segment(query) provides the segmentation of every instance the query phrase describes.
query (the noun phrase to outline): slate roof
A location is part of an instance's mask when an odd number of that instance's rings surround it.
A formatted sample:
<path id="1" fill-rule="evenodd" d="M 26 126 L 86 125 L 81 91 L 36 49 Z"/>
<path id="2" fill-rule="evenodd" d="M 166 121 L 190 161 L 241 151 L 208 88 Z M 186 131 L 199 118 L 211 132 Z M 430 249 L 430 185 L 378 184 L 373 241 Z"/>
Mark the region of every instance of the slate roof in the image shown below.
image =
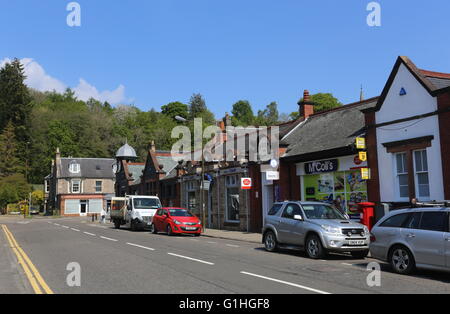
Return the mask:
<path id="1" fill-rule="evenodd" d="M 140 178 L 145 167 L 145 164 L 141 163 L 132 163 L 128 164 L 128 171 L 129 175 L 131 175 L 133 179 L 133 184 L 138 184 L 141 182 L 141 178 Z"/>
<path id="2" fill-rule="evenodd" d="M 61 158 L 61 163 L 59 171 L 59 178 L 95 178 L 114 179 L 115 175 L 113 172 L 113 165 L 117 162 L 113 159 L 91 158 Z M 72 173 L 68 170 L 71 163 L 76 163 L 80 164 L 80 173 Z"/>
<path id="3" fill-rule="evenodd" d="M 354 144 L 356 137 L 360 135 L 365 125 L 365 120 L 364 115 L 360 110 L 376 107 L 378 96 L 364 101 L 339 107 L 334 109 L 312 115 L 309 118 L 302 122 L 285 137 L 281 140 L 280 144 L 287 147 L 287 151 L 281 158 L 286 158 L 349 147 Z"/>
<path id="4" fill-rule="evenodd" d="M 174 160 L 171 156 L 156 156 L 156 158 L 159 164 L 163 166 L 162 170 L 167 174 L 168 174 L 177 166 L 178 162 Z"/>

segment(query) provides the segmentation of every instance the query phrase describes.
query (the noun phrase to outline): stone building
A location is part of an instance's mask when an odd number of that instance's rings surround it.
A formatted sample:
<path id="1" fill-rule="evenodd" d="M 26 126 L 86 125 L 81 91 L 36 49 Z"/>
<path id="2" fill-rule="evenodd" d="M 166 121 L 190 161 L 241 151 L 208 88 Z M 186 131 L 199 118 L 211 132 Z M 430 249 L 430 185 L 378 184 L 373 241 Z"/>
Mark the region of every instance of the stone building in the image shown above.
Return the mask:
<path id="1" fill-rule="evenodd" d="M 115 163 L 114 159 L 62 157 L 58 148 L 56 154 L 52 167 L 51 174 L 45 178 L 46 200 L 45 199 L 47 213 L 58 213 L 64 216 L 84 216 L 101 213 L 102 209 L 109 210 L 111 199 L 114 195 L 114 191 L 115 177 L 113 171 L 113 167 Z"/>

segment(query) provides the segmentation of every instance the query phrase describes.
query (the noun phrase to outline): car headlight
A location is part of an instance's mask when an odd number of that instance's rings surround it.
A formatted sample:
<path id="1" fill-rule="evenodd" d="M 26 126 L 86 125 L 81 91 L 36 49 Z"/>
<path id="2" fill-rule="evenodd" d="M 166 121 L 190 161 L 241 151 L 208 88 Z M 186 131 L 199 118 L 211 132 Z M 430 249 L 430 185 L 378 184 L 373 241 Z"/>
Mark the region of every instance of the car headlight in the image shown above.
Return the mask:
<path id="1" fill-rule="evenodd" d="M 370 234 L 370 232 L 367 226 L 364 226 L 364 231 L 366 235 Z"/>
<path id="2" fill-rule="evenodd" d="M 181 225 L 182 223 L 176 220 L 174 220 L 174 223 L 177 225 Z"/>
<path id="3" fill-rule="evenodd" d="M 336 233 L 340 233 L 341 232 L 340 228 L 334 227 L 327 225 L 321 225 L 321 226 L 326 232 L 336 234 Z"/>

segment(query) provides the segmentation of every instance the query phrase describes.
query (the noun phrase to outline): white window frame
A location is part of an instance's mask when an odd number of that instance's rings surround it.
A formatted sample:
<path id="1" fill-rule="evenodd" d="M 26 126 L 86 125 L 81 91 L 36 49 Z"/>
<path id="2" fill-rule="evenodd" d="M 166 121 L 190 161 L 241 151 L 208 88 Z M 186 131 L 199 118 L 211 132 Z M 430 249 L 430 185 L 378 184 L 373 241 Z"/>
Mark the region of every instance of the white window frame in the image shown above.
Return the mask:
<path id="1" fill-rule="evenodd" d="M 80 173 L 80 164 L 75 162 L 71 162 L 69 166 L 69 170 L 72 174 L 76 174 Z"/>
<path id="2" fill-rule="evenodd" d="M 236 223 L 240 223 L 240 220 L 232 220 L 228 219 L 228 194 L 229 188 L 238 188 L 239 193 L 240 191 L 239 192 L 240 185 L 240 181 L 238 177 L 238 175 L 229 175 L 225 176 L 225 222 Z M 239 200 L 239 205 L 241 201 L 242 200 Z M 240 208 L 239 211 L 240 213 Z"/>
<path id="3" fill-rule="evenodd" d="M 407 197 L 402 197 L 400 194 L 400 175 L 406 175 L 408 180 L 408 189 L 409 187 L 409 177 L 407 161 L 407 152 L 401 152 L 393 154 L 394 171 L 395 185 L 395 192 L 397 200 L 402 201 L 409 201 L 409 192 Z M 403 166 L 405 172 L 400 173 L 398 172 L 397 161 L 397 156 L 400 155 L 405 155 L 405 163 Z"/>
<path id="4" fill-rule="evenodd" d="M 103 191 L 103 181 L 99 180 L 96 180 L 95 183 L 95 192 L 98 193 L 102 193 Z M 98 188 L 97 183 L 100 182 L 100 191 L 97 190 L 97 186 Z"/>
<path id="5" fill-rule="evenodd" d="M 76 179 L 78 180 L 71 180 L 70 183 L 70 193 L 73 194 L 81 194 L 82 192 L 82 180 Z M 74 183 L 77 182 L 78 182 L 79 186 L 79 188 L 78 192 L 74 192 Z"/>
<path id="6" fill-rule="evenodd" d="M 422 149 L 420 150 L 416 150 L 412 152 L 414 169 L 415 190 L 416 198 L 422 201 L 423 200 L 427 201 L 431 200 L 430 178 L 429 171 L 429 167 L 427 150 L 426 149 Z M 427 174 L 428 176 L 428 182 L 429 196 L 421 196 L 419 192 L 420 191 L 419 186 L 419 174 Z M 425 152 L 427 158 L 427 162 L 426 166 L 427 170 L 425 171 L 418 171 L 417 169 L 416 152 Z M 422 157 L 422 161 L 423 163 L 423 159 Z"/>

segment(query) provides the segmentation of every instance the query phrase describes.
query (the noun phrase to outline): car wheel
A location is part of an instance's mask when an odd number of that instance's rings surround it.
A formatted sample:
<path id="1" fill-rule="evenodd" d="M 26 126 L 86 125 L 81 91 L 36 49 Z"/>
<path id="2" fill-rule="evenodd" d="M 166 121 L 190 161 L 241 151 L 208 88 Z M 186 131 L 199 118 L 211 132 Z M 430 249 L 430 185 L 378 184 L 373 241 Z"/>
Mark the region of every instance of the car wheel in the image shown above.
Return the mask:
<path id="1" fill-rule="evenodd" d="M 168 236 L 173 236 L 173 232 L 170 224 L 168 224 L 167 227 L 167 232 Z"/>
<path id="2" fill-rule="evenodd" d="M 136 228 L 134 220 L 131 220 L 130 223 L 130 230 L 132 231 L 136 231 Z"/>
<path id="3" fill-rule="evenodd" d="M 399 274 L 410 274 L 415 268 L 415 261 L 413 256 L 409 249 L 403 246 L 395 246 L 391 251 L 389 257 L 389 261 L 394 271 Z"/>
<path id="4" fill-rule="evenodd" d="M 115 219 L 114 224 L 115 229 L 120 229 L 120 222 L 116 220 Z"/>
<path id="5" fill-rule="evenodd" d="M 196 235 L 195 233 L 195 237 L 200 237 L 201 235 L 201 233 L 197 233 Z"/>
<path id="6" fill-rule="evenodd" d="M 155 224 L 153 222 L 152 227 L 152 232 L 153 234 L 157 234 L 158 232 L 158 231 Z"/>
<path id="7" fill-rule="evenodd" d="M 325 257 L 326 256 L 326 252 L 319 237 L 315 235 L 311 235 L 313 236 L 309 236 L 306 242 L 306 252 L 309 257 L 313 259 L 320 259 Z"/>
<path id="8" fill-rule="evenodd" d="M 351 252 L 352 257 L 356 259 L 364 259 L 368 256 L 369 252 L 370 251 L 366 250 L 364 251 L 359 251 Z"/>
<path id="9" fill-rule="evenodd" d="M 278 247 L 278 243 L 276 237 L 276 236 L 273 231 L 268 231 L 265 235 L 264 237 L 264 241 L 265 249 L 270 252 L 274 252 L 277 251 Z"/>

